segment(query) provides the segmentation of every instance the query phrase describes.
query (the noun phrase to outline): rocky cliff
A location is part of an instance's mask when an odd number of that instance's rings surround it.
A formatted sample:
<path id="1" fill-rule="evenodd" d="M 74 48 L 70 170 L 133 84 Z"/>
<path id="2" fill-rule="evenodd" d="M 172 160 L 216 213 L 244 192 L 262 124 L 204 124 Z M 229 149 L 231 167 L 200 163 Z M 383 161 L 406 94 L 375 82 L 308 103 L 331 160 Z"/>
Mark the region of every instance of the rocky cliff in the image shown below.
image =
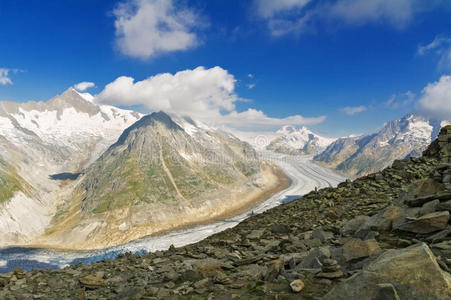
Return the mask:
<path id="1" fill-rule="evenodd" d="M 37 295 L 42 298 L 117 299 L 354 299 L 451 299 L 451 229 L 449 213 L 451 209 L 451 125 L 442 129 L 437 140 L 432 143 L 420 158 L 410 158 L 396 161 L 391 168 L 351 181 L 342 182 L 337 188 L 327 188 L 311 192 L 302 198 L 280 206 L 248 219 L 237 226 L 192 245 L 143 255 L 123 254 L 115 259 L 88 265 L 78 265 L 57 271 L 37 270 L 28 273 L 18 269 L 0 276 L 0 298 L 30 298 Z"/>

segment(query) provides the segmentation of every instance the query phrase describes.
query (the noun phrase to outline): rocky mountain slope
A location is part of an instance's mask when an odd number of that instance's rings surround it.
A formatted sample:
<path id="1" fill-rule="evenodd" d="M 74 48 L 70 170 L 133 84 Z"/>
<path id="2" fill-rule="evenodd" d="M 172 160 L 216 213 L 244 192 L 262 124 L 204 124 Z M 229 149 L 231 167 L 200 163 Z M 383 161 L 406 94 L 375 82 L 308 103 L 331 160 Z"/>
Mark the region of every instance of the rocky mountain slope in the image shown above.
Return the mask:
<path id="1" fill-rule="evenodd" d="M 51 226 L 37 243 L 58 247 L 69 247 L 73 249 L 100 248 L 127 242 L 148 235 L 188 225 L 215 219 L 247 208 L 266 195 L 276 192 L 286 186 L 286 180 L 278 171 L 269 165 L 260 161 L 255 151 L 247 144 L 233 137 L 211 129 L 188 118 L 172 117 L 162 112 L 147 115 L 124 131 L 117 141 L 102 156 L 86 169 L 79 179 L 79 183 L 65 203 L 60 206 Z"/>
<path id="2" fill-rule="evenodd" d="M 388 122 L 379 132 L 369 135 L 345 137 L 339 139 L 332 143 L 321 153 L 313 158 L 321 165 L 333 168 L 342 173 L 352 177 L 360 176 L 379 171 L 390 165 L 394 160 L 409 157 L 416 157 L 420 156 L 422 151 L 436 138 L 440 127 L 446 123 L 427 119 L 418 115 L 410 114 L 400 119 Z"/>
<path id="3" fill-rule="evenodd" d="M 92 97 L 88 94 L 81 94 L 71 88 L 62 94 L 44 102 L 29 102 L 25 103 L 7 102 L 0 102 L 0 160 L 4 163 L 0 164 L 1 189 L 8 192 L 2 193 L 2 200 L 0 204 L 0 243 L 4 245 L 27 242 L 42 231 L 48 224 L 55 209 L 62 190 L 61 179 L 75 175 L 104 152 L 119 136 L 123 130 L 141 118 L 141 114 L 104 105 L 98 105 L 92 102 Z"/>
<path id="4" fill-rule="evenodd" d="M 118 299 L 355 299 L 451 299 L 451 229 L 449 212 L 451 208 L 451 125 L 442 129 L 439 136 L 420 158 L 410 158 L 396 161 L 391 168 L 351 181 L 344 182 L 336 188 L 327 188 L 312 192 L 299 199 L 247 219 L 237 226 L 192 245 L 143 255 L 121 255 L 116 259 L 99 262 L 91 265 L 78 265 L 57 271 L 37 270 L 28 273 L 18 269 L 0 276 L 0 297 L 6 298 L 39 296 L 43 298 Z"/>
<path id="5" fill-rule="evenodd" d="M 271 141 L 269 145 L 265 149 L 279 153 L 283 153 L 292 155 L 305 154 L 317 154 L 323 151 L 328 145 L 332 143 L 335 139 L 329 138 L 324 137 L 314 133 L 305 127 L 298 128 L 291 126 L 285 126 L 276 132 L 278 137 Z"/>

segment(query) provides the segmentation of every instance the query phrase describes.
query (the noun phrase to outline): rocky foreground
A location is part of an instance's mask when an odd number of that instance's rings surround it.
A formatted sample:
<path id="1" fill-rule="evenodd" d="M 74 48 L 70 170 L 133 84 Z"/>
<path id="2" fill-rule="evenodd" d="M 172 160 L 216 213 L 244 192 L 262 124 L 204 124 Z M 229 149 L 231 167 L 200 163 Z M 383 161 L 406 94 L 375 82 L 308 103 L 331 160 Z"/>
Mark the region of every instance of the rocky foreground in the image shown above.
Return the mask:
<path id="1" fill-rule="evenodd" d="M 7 274 L 0 274 L 0 299 L 320 299 L 451 299 L 451 228 L 450 221 L 451 199 L 451 125 L 442 129 L 439 136 L 424 153 L 422 157 L 396 161 L 391 168 L 355 180 L 342 183 L 336 188 L 328 188 L 311 192 L 302 198 L 250 218 L 235 227 L 195 244 L 144 255 L 121 254 L 117 259 L 99 262 L 91 265 L 79 265 L 55 271 L 41 270 L 26 272 L 19 269 Z"/>

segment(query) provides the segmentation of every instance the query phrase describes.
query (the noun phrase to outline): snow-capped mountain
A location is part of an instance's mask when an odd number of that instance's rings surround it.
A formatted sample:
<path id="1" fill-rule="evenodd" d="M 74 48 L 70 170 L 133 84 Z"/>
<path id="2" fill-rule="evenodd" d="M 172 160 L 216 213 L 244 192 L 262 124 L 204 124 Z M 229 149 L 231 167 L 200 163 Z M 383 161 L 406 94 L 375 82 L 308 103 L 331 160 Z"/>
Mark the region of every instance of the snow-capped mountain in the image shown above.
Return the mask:
<path id="1" fill-rule="evenodd" d="M 319 163 L 342 172 L 350 176 L 359 176 L 379 171 L 391 165 L 394 160 L 412 156 L 419 156 L 437 135 L 441 127 L 447 124 L 447 122 L 428 119 L 419 115 L 409 114 L 400 119 L 386 123 L 381 130 L 374 134 L 369 135 L 353 136 L 341 138 L 331 144 L 321 153 L 313 158 Z"/>
<path id="2" fill-rule="evenodd" d="M 44 102 L 35 102 L 31 101 L 26 103 L 6 102 L 0 102 L 0 161 L 4 161 L 0 166 L 0 190 L 6 186 L 12 187 L 9 194 L 4 194 L 4 201 L 0 201 L 0 243 L 4 240 L 24 241 L 40 231 L 49 223 L 54 205 L 49 204 L 59 199 L 60 187 L 60 181 L 54 180 L 57 173 L 80 173 L 83 168 L 96 159 L 119 137 L 123 130 L 141 118 L 142 114 L 105 105 L 98 105 L 93 102 L 93 97 L 86 93 L 79 93 L 71 88 L 62 94 Z"/>
<path id="3" fill-rule="evenodd" d="M 265 149 L 280 153 L 293 154 L 291 155 L 300 154 L 316 154 L 324 150 L 330 144 L 336 140 L 332 138 L 324 137 L 314 133 L 304 126 L 297 128 L 293 126 L 285 126 L 278 130 L 277 133 L 278 137 L 271 141 L 269 145 Z"/>

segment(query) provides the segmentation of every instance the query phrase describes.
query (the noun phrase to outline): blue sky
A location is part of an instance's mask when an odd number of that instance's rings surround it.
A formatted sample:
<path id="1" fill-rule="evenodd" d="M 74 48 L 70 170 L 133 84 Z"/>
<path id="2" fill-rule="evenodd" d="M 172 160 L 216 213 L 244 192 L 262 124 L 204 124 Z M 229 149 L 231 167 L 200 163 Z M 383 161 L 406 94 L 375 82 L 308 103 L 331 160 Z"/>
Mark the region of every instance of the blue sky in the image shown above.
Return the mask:
<path id="1" fill-rule="evenodd" d="M 434 113 L 434 104 L 451 104 L 443 97 L 451 94 L 446 88 L 451 85 L 444 77 L 451 72 L 451 1 L 431 1 L 401 0 L 325 0 L 237 1 L 227 0 L 191 1 L 133 0 L 125 1 L 91 0 L 40 1 L 30 0 L 1 0 L 0 8 L 0 100 L 24 101 L 48 99 L 79 82 L 88 81 L 96 84 L 87 92 L 100 95 L 98 101 L 122 106 L 141 105 L 145 111 L 163 107 L 176 112 L 190 111 L 190 98 L 197 99 L 192 112 L 195 116 L 220 114 L 228 116 L 223 123 L 251 123 L 246 130 L 263 130 L 289 122 L 306 125 L 314 130 L 334 136 L 374 131 L 386 121 L 397 118 L 427 102 L 428 112 Z M 128 85 L 115 80 L 121 76 L 127 76 L 143 84 Z M 157 88 L 165 84 L 165 79 L 174 90 L 168 93 Z M 148 78 L 165 72 L 172 73 L 169 77 Z M 201 75 L 215 80 L 192 81 Z M 436 88 L 430 93 L 422 90 L 429 84 Z M 212 103 L 211 97 L 218 97 L 221 101 Z M 195 94 L 200 88 L 203 92 L 202 97 Z M 187 69 L 187 74 L 173 75 Z M 193 72 L 201 65 L 204 71 Z M 174 89 L 180 86 L 189 85 L 186 89 Z"/>

